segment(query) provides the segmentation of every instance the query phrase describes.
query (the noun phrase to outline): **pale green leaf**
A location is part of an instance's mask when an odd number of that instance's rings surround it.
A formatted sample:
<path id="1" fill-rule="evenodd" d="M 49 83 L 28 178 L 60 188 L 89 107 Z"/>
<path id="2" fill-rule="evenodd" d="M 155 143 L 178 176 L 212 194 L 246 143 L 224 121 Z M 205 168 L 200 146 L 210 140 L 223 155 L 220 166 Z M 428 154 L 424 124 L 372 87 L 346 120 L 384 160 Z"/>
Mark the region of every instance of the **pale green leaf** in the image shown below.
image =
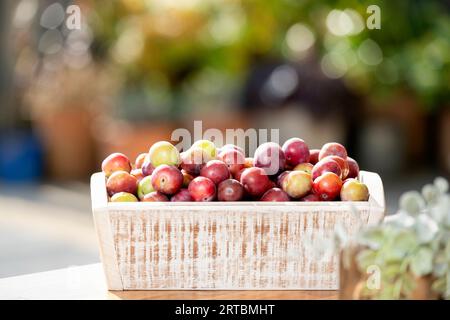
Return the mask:
<path id="1" fill-rule="evenodd" d="M 445 178 L 441 177 L 436 177 L 434 181 L 434 185 L 438 188 L 441 193 L 444 194 L 449 190 L 449 184 L 447 180 Z"/>
<path id="2" fill-rule="evenodd" d="M 418 242 L 422 244 L 424 243 L 428 243 L 429 242 L 435 238 L 438 232 L 439 228 L 436 222 L 426 214 L 420 214 L 416 219 L 415 228 Z"/>
<path id="3" fill-rule="evenodd" d="M 365 249 L 358 253 L 356 258 L 358 267 L 361 272 L 365 273 L 367 268 L 368 267 L 376 264 L 376 260 L 377 256 L 376 251 L 371 250 L 369 249 Z"/>
<path id="4" fill-rule="evenodd" d="M 412 215 L 416 215 L 420 213 L 425 207 L 425 202 L 420 193 L 416 191 L 408 191 L 401 196 L 399 201 L 399 205 L 400 209 L 405 211 Z"/>
<path id="5" fill-rule="evenodd" d="M 411 258 L 411 264 L 410 262 L 411 271 L 417 276 L 423 276 L 429 274 L 433 271 L 433 255 L 432 250 L 426 247 L 421 247 Z"/>

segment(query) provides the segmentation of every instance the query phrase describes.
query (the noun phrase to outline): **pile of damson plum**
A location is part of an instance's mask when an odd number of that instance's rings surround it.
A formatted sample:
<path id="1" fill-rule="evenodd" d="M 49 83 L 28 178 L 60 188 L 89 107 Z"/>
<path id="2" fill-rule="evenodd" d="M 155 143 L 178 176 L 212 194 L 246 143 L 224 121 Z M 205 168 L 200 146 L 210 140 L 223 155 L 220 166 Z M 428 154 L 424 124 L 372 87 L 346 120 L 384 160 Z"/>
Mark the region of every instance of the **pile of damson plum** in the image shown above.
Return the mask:
<path id="1" fill-rule="evenodd" d="M 163 140 L 152 145 L 147 153 L 140 154 L 133 165 L 123 153 L 112 153 L 102 162 L 102 170 L 106 177 L 106 187 L 110 202 L 212 201 L 368 201 L 369 193 L 367 186 L 358 180 L 359 167 L 356 161 L 348 156 L 344 146 L 335 142 L 327 143 L 320 149 L 310 149 L 301 138 L 291 138 L 280 147 L 277 143 L 271 142 L 263 143 L 257 148 L 253 157 L 245 157 L 245 152 L 237 146 L 229 144 L 217 149 L 213 142 L 206 140 L 198 140 L 187 150 L 180 153 L 174 145 Z"/>

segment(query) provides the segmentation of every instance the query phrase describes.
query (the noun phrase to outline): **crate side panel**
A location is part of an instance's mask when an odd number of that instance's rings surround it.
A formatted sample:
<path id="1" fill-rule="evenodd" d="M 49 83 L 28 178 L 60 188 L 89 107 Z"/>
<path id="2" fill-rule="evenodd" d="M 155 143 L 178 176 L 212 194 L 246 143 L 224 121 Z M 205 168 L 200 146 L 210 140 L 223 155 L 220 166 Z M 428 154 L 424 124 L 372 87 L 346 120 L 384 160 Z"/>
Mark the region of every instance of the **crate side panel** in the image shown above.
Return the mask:
<path id="1" fill-rule="evenodd" d="M 261 210 L 246 212 L 232 210 L 192 209 L 160 209 L 140 211 L 111 211 L 110 217 L 119 268 L 125 289 L 321 289 L 334 289 L 338 288 L 337 277 L 337 256 L 333 254 L 325 254 L 319 250 L 320 245 L 330 243 L 336 223 L 341 223 L 350 235 L 366 223 L 369 215 L 369 209 L 359 209 L 359 215 L 363 220 L 358 219 L 345 208 L 337 208 L 333 210 L 301 211 L 298 207 L 294 213 L 281 207 L 279 212 Z"/>

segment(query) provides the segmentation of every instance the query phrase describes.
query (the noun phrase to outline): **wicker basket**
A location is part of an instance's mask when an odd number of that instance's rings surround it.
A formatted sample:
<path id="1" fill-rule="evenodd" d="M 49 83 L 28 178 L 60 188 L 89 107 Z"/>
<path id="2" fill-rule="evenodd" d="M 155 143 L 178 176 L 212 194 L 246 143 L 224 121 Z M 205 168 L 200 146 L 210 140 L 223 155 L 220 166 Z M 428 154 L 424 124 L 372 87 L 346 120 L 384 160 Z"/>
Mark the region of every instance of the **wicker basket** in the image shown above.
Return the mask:
<path id="1" fill-rule="evenodd" d="M 380 177 L 376 173 L 360 172 L 360 179 L 367 184 L 371 195 L 368 202 L 352 202 L 361 219 L 351 213 L 349 202 L 233 202 L 227 203 L 221 202 L 199 203 L 190 202 L 166 203 L 108 203 L 104 174 L 95 173 L 91 179 L 92 208 L 99 241 L 101 256 L 109 290 L 184 290 L 188 289 L 223 290 L 338 290 L 338 254 L 320 257 L 314 253 L 314 243 L 333 236 L 335 224 L 341 223 L 349 234 L 355 233 L 364 224 L 375 224 L 383 218 L 385 209 L 383 186 Z"/>

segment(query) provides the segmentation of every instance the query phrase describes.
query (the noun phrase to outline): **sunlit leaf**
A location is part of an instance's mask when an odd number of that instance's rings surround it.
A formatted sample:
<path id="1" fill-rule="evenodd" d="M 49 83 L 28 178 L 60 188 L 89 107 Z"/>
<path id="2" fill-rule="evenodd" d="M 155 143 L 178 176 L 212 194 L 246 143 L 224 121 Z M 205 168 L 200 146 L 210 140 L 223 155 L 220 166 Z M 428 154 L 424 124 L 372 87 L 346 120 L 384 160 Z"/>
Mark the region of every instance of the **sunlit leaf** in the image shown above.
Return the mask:
<path id="1" fill-rule="evenodd" d="M 432 252 L 429 248 L 425 247 L 421 247 L 412 257 L 410 266 L 413 273 L 418 276 L 423 276 L 431 273 L 433 269 L 433 254 Z"/>
<path id="2" fill-rule="evenodd" d="M 416 215 L 420 213 L 425 207 L 425 202 L 420 193 L 416 191 L 408 191 L 401 196 L 399 202 L 399 207 L 403 210 L 412 215 Z"/>

